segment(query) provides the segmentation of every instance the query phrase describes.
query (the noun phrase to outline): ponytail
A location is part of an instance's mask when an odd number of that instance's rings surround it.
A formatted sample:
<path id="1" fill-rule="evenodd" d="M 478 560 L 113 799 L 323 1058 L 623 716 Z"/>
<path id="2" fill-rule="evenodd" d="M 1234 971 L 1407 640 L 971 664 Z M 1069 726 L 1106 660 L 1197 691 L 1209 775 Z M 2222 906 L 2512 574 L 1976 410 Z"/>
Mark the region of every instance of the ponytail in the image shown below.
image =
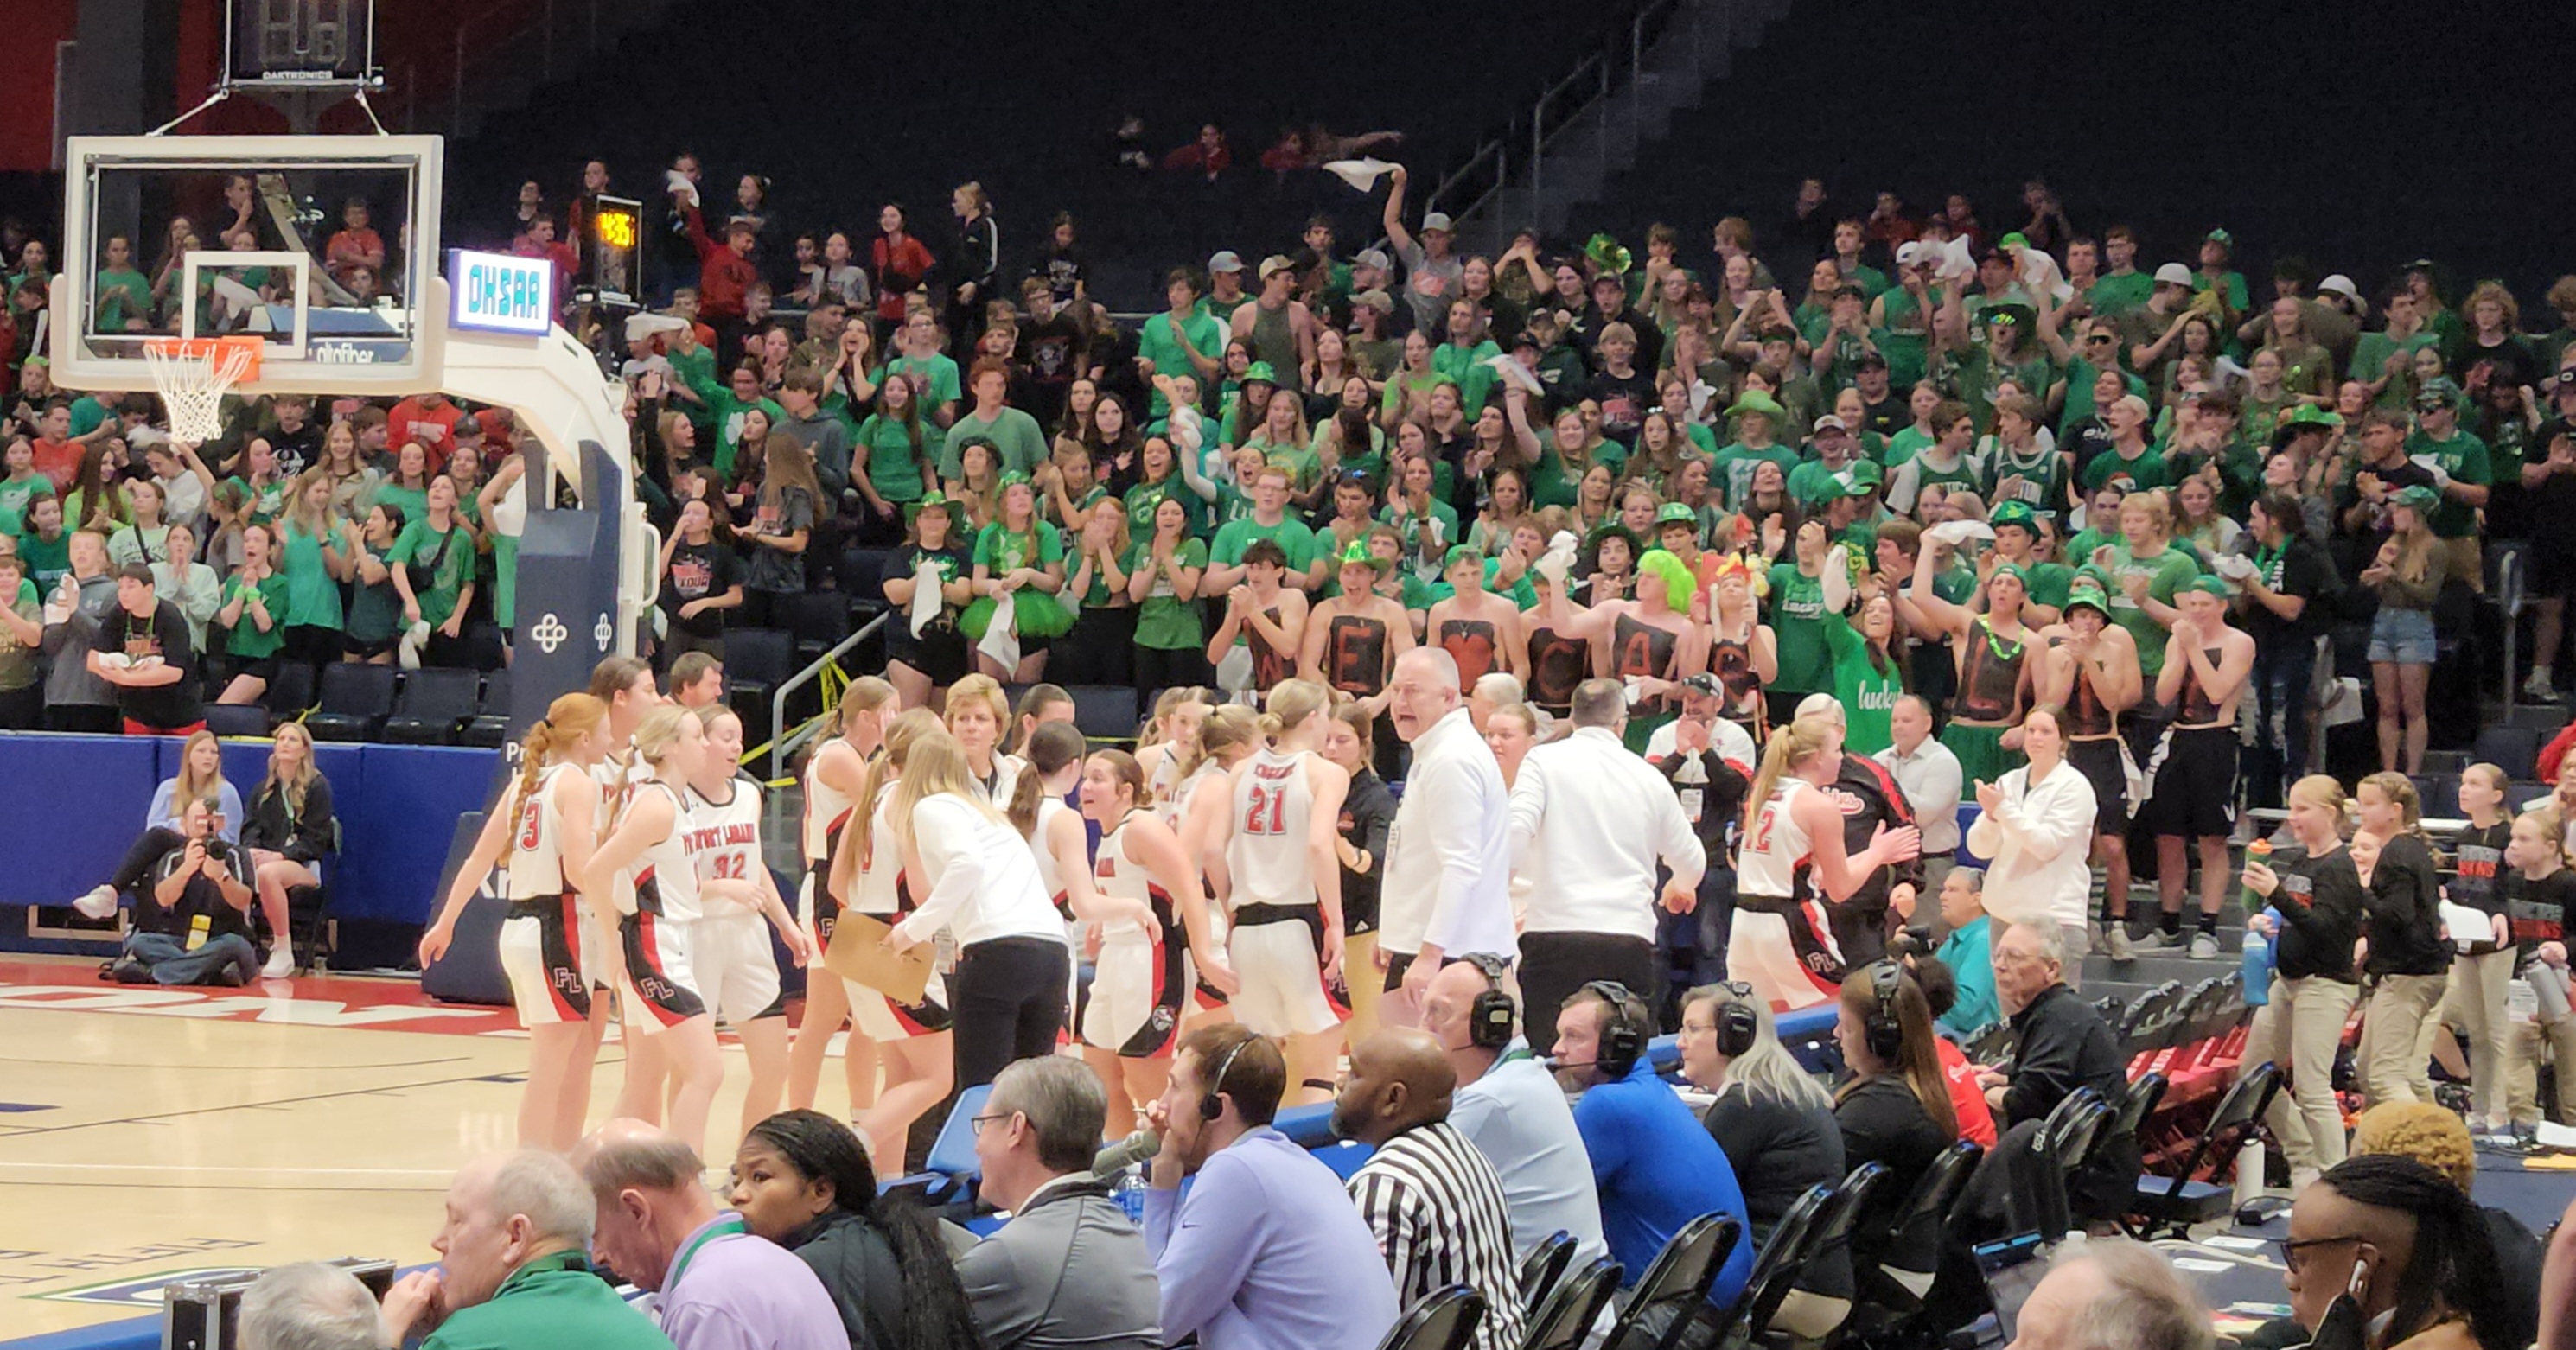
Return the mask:
<path id="1" fill-rule="evenodd" d="M 1069 724 L 1058 722 L 1040 723 L 1029 737 L 1024 753 L 1029 766 L 1018 775 L 1005 814 L 1014 830 L 1026 837 L 1035 834 L 1042 800 L 1045 795 L 1044 779 L 1081 760 L 1088 745 L 1081 733 Z"/>
<path id="2" fill-rule="evenodd" d="M 1332 704 L 1331 691 L 1321 683 L 1299 679 L 1288 679 L 1273 687 L 1267 695 L 1267 710 L 1258 720 L 1258 727 L 1264 738 L 1274 743 L 1281 737 L 1318 713 L 1328 710 Z"/>
<path id="3" fill-rule="evenodd" d="M 521 742 L 522 758 L 517 781 L 517 801 L 522 804 L 534 794 L 539 779 L 554 753 L 575 744 L 605 724 L 609 711 L 604 701 L 588 693 L 576 692 L 559 696 L 549 706 L 545 715 L 532 727 Z"/>
<path id="4" fill-rule="evenodd" d="M 2433 844 L 2421 825 L 2421 799 L 2412 781 L 2406 775 L 2390 771 L 2383 771 L 2363 777 L 2357 787 L 2373 787 L 2400 809 L 2401 829 L 2431 850 Z"/>
<path id="5" fill-rule="evenodd" d="M 1831 743 L 1832 728 L 1821 716 L 1800 717 L 1772 731 L 1759 768 L 1747 797 L 1741 834 L 1747 841 L 1753 837 L 1754 825 L 1783 778 L 1789 776 L 1797 765 L 1810 759 Z"/>
<path id="6" fill-rule="evenodd" d="M 922 734 L 943 729 L 937 715 L 926 708 L 912 708 L 897 715 L 886 727 L 885 745 L 871 762 L 854 805 L 858 821 L 871 822 L 886 787 L 898 780 L 911 746 Z M 852 836 L 857 836 L 861 867 L 874 867 L 872 826 L 844 831 L 844 847 Z"/>
<path id="7" fill-rule="evenodd" d="M 894 702 L 897 692 L 891 683 L 877 676 L 861 676 L 851 680 L 845 688 L 831 713 L 826 737 L 840 736 L 847 728 L 851 714 L 876 710 Z"/>
<path id="8" fill-rule="evenodd" d="M 1209 760 L 1232 748 L 1254 744 L 1260 733 L 1259 720 L 1250 709 L 1238 704 L 1227 704 L 1214 709 L 1204 721 L 1196 744 L 1188 748 L 1179 768 L 1178 780 L 1184 782 Z"/>

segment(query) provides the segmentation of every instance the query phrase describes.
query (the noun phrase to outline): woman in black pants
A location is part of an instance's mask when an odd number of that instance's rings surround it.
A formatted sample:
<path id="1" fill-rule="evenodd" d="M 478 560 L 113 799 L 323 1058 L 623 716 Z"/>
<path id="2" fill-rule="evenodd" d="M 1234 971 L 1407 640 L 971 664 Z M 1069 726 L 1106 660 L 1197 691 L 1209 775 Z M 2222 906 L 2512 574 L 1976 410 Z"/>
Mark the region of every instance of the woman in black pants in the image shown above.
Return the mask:
<path id="1" fill-rule="evenodd" d="M 1061 917 L 1047 893 L 1030 847 L 998 810 L 978 799 L 962 747 L 946 732 L 932 732 L 913 743 L 892 809 L 908 877 L 923 897 L 916 909 L 887 935 L 886 946 L 901 952 L 928 941 L 943 927 L 951 930 L 957 944 L 956 968 L 949 979 L 957 1089 L 988 1083 L 1009 1063 L 1052 1053 L 1065 1019 L 1072 964 Z"/>

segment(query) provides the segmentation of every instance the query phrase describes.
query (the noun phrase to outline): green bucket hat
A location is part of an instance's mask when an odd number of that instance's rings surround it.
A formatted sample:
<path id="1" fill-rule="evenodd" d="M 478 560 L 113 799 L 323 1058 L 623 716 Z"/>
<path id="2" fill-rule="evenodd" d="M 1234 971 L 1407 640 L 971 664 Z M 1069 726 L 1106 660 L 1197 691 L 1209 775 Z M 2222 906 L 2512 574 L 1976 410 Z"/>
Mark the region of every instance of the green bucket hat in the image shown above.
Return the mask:
<path id="1" fill-rule="evenodd" d="M 2068 597 L 2061 612 L 2070 612 L 2079 606 L 2093 609 L 2106 620 L 2112 616 L 2106 592 L 2100 583 L 2089 576 L 2079 576 L 2070 586 Z"/>
<path id="2" fill-rule="evenodd" d="M 1608 539 L 1615 538 L 1622 540 L 1627 544 L 1632 562 L 1644 552 L 1646 547 L 1636 533 L 1617 521 L 1613 520 L 1597 526 L 1584 537 L 1584 548 L 1597 551 L 1600 544 Z"/>
<path id="3" fill-rule="evenodd" d="M 1665 503 L 1658 511 L 1654 522 L 1660 533 L 1660 527 L 1671 524 L 1686 525 L 1696 530 L 1699 524 L 1698 514 L 1692 507 L 1682 502 L 1675 501 Z"/>
<path id="4" fill-rule="evenodd" d="M 2232 594 L 2224 579 L 2209 573 L 2202 573 L 2178 588 L 2178 591 L 2196 591 L 2223 599 L 2227 598 Z"/>
<path id="5" fill-rule="evenodd" d="M 1368 550 L 1366 538 L 1353 540 L 1341 553 L 1338 560 L 1340 565 L 1363 565 L 1371 568 L 1373 572 L 1382 575 L 1387 565 Z"/>
<path id="6" fill-rule="evenodd" d="M 1988 523 L 1993 528 L 2017 527 L 2035 536 L 2037 532 L 2036 515 L 2032 507 L 2025 502 L 2014 500 L 1999 504 L 1991 511 Z"/>
<path id="7" fill-rule="evenodd" d="M 1241 383 L 1248 384 L 1255 382 L 1265 383 L 1277 387 L 1279 382 L 1275 369 L 1271 364 L 1265 361 L 1254 361 L 1246 369 L 1241 379 Z"/>
<path id="8" fill-rule="evenodd" d="M 1782 405 L 1768 393 L 1757 390 L 1744 394 L 1723 412 L 1726 417 L 1732 418 L 1745 413 L 1760 413 L 1776 420 L 1785 417 L 1786 411 Z"/>

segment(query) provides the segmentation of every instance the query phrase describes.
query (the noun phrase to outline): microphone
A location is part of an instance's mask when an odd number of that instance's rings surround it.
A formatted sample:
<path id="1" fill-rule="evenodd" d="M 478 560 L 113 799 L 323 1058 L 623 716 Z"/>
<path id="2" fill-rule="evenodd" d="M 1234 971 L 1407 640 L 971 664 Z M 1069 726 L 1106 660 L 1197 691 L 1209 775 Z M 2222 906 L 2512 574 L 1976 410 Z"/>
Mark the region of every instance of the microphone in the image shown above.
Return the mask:
<path id="1" fill-rule="evenodd" d="M 1122 1171 L 1130 1165 L 1148 1162 L 1159 1153 L 1162 1140 L 1152 1129 L 1139 1129 L 1127 1137 L 1100 1150 L 1095 1157 L 1093 1171 L 1095 1176 L 1105 1178 Z"/>

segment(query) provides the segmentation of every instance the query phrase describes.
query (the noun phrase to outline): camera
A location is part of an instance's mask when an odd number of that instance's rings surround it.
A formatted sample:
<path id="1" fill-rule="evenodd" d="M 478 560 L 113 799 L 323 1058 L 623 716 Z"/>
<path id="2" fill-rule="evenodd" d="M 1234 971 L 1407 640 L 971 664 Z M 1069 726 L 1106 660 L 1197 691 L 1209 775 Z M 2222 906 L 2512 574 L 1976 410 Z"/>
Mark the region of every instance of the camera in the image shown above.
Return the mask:
<path id="1" fill-rule="evenodd" d="M 1934 947 L 1930 925 L 1911 925 L 1899 929 L 1888 941 L 1886 951 L 1890 959 L 1903 961 L 1932 954 Z"/>

